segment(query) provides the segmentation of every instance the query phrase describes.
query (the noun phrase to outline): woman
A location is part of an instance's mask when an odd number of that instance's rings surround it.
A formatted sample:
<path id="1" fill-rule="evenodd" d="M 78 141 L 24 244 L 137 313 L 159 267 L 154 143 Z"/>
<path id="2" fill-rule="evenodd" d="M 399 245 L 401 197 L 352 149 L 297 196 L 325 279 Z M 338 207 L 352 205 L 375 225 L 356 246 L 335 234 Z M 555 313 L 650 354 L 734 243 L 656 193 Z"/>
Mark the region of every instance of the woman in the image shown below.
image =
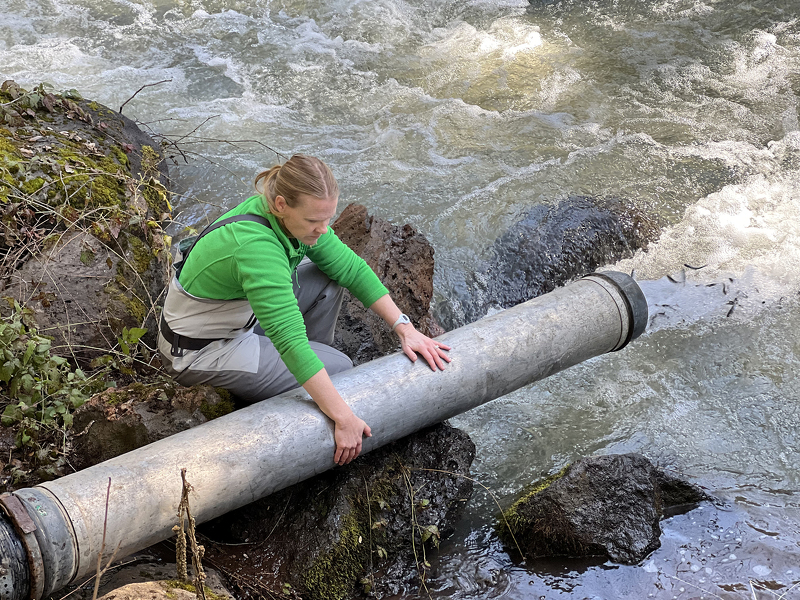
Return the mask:
<path id="1" fill-rule="evenodd" d="M 321 160 L 300 154 L 256 176 L 256 194 L 227 213 L 201 234 L 168 287 L 158 345 L 166 369 L 182 385 L 209 384 L 225 388 L 247 402 L 259 401 L 301 385 L 325 414 L 335 422 L 335 463 L 344 465 L 360 455 L 363 435 L 372 436 L 368 425 L 351 411 L 332 384 L 329 375 L 351 368 L 351 360 L 331 346 L 344 287 L 389 324 L 399 337 L 404 353 L 414 362 L 420 354 L 434 371 L 444 369 L 448 347 L 418 332 L 389 296 L 387 290 L 365 262 L 339 240 L 329 225 L 337 209 L 338 185 L 329 168 Z"/>

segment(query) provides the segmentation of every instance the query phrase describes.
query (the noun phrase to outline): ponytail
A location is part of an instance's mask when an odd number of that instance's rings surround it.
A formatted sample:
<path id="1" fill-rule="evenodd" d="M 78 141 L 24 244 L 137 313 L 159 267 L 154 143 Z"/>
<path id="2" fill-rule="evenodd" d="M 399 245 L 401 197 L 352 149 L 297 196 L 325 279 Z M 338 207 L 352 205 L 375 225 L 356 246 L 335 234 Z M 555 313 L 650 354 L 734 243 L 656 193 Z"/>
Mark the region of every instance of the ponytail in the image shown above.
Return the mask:
<path id="1" fill-rule="evenodd" d="M 338 185 L 332 172 L 326 164 L 317 158 L 295 153 L 284 165 L 276 165 L 258 174 L 255 179 L 256 190 L 264 197 L 265 209 L 269 212 L 273 212 L 276 196 L 282 196 L 290 207 L 296 207 L 300 201 L 299 196 L 305 195 L 320 199 L 338 198 L 339 192 Z"/>
<path id="2" fill-rule="evenodd" d="M 258 174 L 255 179 L 255 188 L 264 199 L 266 212 L 271 212 L 274 205 L 275 198 L 277 197 L 276 189 L 276 180 L 281 169 L 281 165 L 275 165 L 269 169 Z"/>

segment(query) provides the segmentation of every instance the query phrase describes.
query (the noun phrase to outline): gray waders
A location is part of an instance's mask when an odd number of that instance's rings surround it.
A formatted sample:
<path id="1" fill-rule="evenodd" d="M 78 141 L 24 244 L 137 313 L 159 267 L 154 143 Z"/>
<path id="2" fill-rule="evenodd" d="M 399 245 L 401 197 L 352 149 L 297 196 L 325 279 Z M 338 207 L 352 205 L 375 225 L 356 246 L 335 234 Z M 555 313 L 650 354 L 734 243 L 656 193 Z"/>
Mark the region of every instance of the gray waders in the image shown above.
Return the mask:
<path id="1" fill-rule="evenodd" d="M 225 388 L 244 402 L 250 403 L 277 395 L 298 386 L 298 382 L 284 364 L 277 350 L 258 324 L 247 300 L 216 300 L 197 297 L 185 292 L 175 275 L 171 280 L 165 302 L 158 345 L 165 369 L 179 383 L 186 386 L 205 384 Z M 305 324 L 310 345 L 331 375 L 352 368 L 352 361 L 345 355 L 332 347 L 335 327 L 343 296 L 343 288 L 329 278 L 307 257 L 298 266 L 293 287 Z M 196 350 L 181 347 L 181 339 L 185 339 L 189 348 L 193 340 L 204 342 L 205 346 Z M 173 341 L 166 340 L 164 323 L 168 324 L 166 333 Z"/>

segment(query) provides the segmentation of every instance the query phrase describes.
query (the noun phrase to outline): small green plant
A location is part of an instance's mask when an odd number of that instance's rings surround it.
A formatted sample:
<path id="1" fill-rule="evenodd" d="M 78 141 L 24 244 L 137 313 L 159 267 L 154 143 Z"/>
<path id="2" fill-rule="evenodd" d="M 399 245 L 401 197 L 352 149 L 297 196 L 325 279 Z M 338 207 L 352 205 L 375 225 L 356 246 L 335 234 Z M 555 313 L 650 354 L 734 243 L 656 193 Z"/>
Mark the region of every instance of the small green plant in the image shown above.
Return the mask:
<path id="1" fill-rule="evenodd" d="M 100 369 L 98 373 L 103 373 L 110 376 L 112 372 L 116 371 L 129 376 L 134 374 L 134 364 L 137 360 L 141 349 L 139 345 L 140 338 L 147 333 L 147 329 L 134 327 L 129 329 L 124 327 L 122 333 L 117 339 L 118 349 L 113 349 L 109 354 L 105 354 L 90 361 L 90 367 L 94 369 Z M 114 385 L 114 381 L 109 381 L 109 385 Z"/>
<path id="2" fill-rule="evenodd" d="M 39 438 L 46 432 L 66 430 L 72 423 L 72 411 L 84 403 L 89 396 L 99 389 L 97 380 L 88 378 L 81 369 L 73 368 L 66 359 L 50 354 L 52 339 L 38 335 L 35 329 L 25 325 L 26 310 L 14 302 L 14 313 L 0 322 L 0 402 L 5 405 L 0 421 L 2 425 L 16 427 L 16 445 L 21 448 L 26 446 L 39 450 Z"/>

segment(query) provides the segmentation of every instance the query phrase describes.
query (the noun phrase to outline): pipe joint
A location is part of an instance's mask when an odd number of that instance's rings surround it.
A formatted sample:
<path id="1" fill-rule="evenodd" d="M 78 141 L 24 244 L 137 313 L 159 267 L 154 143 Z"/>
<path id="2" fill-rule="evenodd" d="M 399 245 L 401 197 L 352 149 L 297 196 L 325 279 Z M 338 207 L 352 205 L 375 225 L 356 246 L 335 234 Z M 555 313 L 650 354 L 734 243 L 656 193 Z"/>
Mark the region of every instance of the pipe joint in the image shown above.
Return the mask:
<path id="1" fill-rule="evenodd" d="M 618 351 L 625 347 L 630 341 L 637 338 L 645 331 L 649 318 L 649 313 L 647 301 L 641 289 L 632 277 L 620 272 L 611 271 L 593 273 L 581 279 L 596 282 L 613 296 L 620 311 L 621 332 L 619 341 L 611 351 Z"/>
<path id="2" fill-rule="evenodd" d="M 0 496 L 0 508 L 7 518 L 6 534 L 0 534 L 0 548 L 4 557 L 8 544 L 9 555 L 13 557 L 17 545 L 24 549 L 26 581 L 12 585 L 7 597 L 0 592 L 0 600 L 40 600 L 69 583 L 75 575 L 77 567 L 77 542 L 71 523 L 57 500 L 44 488 L 27 488 L 16 492 Z M 12 531 L 16 536 L 16 544 L 12 539 Z"/>

